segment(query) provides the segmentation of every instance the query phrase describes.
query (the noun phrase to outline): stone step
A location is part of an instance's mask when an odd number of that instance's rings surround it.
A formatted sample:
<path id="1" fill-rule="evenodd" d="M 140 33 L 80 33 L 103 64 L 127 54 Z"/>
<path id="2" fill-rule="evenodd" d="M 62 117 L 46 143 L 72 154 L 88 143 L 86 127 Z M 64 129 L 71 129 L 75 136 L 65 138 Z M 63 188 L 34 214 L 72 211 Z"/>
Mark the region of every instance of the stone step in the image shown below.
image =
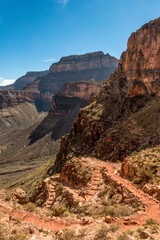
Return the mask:
<path id="1" fill-rule="evenodd" d="M 94 178 L 93 180 L 92 178 L 92 183 L 94 181 L 98 181 L 99 183 L 100 179 L 98 178 Z"/>
<path id="2" fill-rule="evenodd" d="M 91 190 L 96 191 L 97 189 L 97 187 L 92 187 Z"/>
<path id="3" fill-rule="evenodd" d="M 101 171 L 99 170 L 95 170 L 94 169 L 93 174 L 101 174 Z"/>
<path id="4" fill-rule="evenodd" d="M 54 195 L 56 194 L 52 193 L 48 196 L 51 197 L 52 197 L 52 198 L 56 196 Z"/>
<path id="5" fill-rule="evenodd" d="M 50 190 L 49 193 L 55 193 L 55 190 Z"/>
<path id="6" fill-rule="evenodd" d="M 96 187 L 97 189 L 98 185 L 99 184 L 92 184 L 91 188 L 92 187 Z"/>
<path id="7" fill-rule="evenodd" d="M 101 176 L 102 175 L 93 175 L 92 179 L 93 178 L 99 178 L 100 180 Z"/>
<path id="8" fill-rule="evenodd" d="M 95 193 L 95 191 L 91 190 L 89 191 L 88 191 L 87 195 L 94 195 Z"/>

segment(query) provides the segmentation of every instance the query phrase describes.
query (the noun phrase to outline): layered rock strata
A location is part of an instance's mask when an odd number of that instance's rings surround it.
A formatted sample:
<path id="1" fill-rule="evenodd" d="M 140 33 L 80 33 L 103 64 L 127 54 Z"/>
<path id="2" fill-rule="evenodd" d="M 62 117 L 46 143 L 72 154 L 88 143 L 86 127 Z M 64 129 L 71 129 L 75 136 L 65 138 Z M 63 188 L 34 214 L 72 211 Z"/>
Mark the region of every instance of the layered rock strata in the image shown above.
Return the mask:
<path id="1" fill-rule="evenodd" d="M 105 160 L 118 161 L 123 161 L 132 151 L 158 144 L 160 141 L 159 132 L 160 134 L 160 113 L 159 109 L 160 99 L 159 97 L 160 93 L 160 18 L 150 22 L 132 34 L 128 41 L 127 51 L 122 54 L 118 67 L 107 82 L 105 86 L 92 104 L 80 111 L 75 122 L 72 127 L 70 133 L 61 139 L 61 146 L 55 166 L 58 172 L 66 160 L 72 156 L 86 155 L 95 156 L 98 158 Z"/>
<path id="2" fill-rule="evenodd" d="M 99 93 L 100 90 L 102 86 L 103 85 L 95 82 L 79 82 L 77 83 L 67 83 L 63 85 L 59 92 L 53 96 L 52 102 L 52 106 L 47 117 L 45 118 L 35 131 L 33 131 L 30 138 L 32 143 L 43 137 L 50 132 L 52 132 L 52 139 L 56 140 L 58 139 L 67 133 L 68 133 L 80 109 L 90 104 L 91 101 L 93 97 L 94 96 Z"/>
<path id="3" fill-rule="evenodd" d="M 50 67 L 49 72 L 46 76 L 38 77 L 36 81 L 26 87 L 25 90 L 29 90 L 34 89 L 34 91 L 37 91 L 41 93 L 45 93 L 48 92 L 54 94 L 58 91 L 59 91 L 63 84 L 67 82 L 72 82 L 87 81 L 92 80 L 99 81 L 106 80 L 110 75 L 116 68 L 118 64 L 118 59 L 107 54 L 106 55 L 102 52 L 97 52 L 93 53 L 90 53 L 82 55 L 75 55 L 61 58 L 59 62 L 54 64 Z"/>

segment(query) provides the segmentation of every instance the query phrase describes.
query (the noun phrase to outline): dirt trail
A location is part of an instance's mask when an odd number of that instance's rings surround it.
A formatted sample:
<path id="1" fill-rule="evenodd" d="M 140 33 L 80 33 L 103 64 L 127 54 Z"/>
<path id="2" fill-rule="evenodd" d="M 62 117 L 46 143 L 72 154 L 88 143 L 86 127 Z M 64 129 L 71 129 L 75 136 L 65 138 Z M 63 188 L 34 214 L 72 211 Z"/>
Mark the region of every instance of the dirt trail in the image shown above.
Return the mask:
<path id="1" fill-rule="evenodd" d="M 115 170 L 112 163 L 108 163 L 98 160 L 90 158 L 88 158 L 88 160 L 91 164 L 95 166 L 96 171 L 93 172 L 93 175 L 91 183 L 91 190 L 93 186 L 94 188 L 94 179 L 96 179 L 96 177 L 100 179 L 100 177 L 99 173 L 101 172 L 102 168 L 106 170 L 107 177 L 110 178 L 112 182 L 119 186 L 123 187 L 123 188 L 128 190 L 132 195 L 138 198 L 145 207 L 144 212 L 135 215 L 130 218 L 130 222 L 129 220 L 127 224 L 124 219 L 124 225 L 125 224 L 129 225 L 125 228 L 129 228 L 133 225 L 136 225 L 136 223 L 140 226 L 144 224 L 147 219 L 151 218 L 155 219 L 160 225 L 160 202 L 152 197 L 145 193 L 140 189 L 136 186 L 132 184 L 129 180 L 123 178 L 118 175 Z M 92 191 L 92 195 L 90 199 L 93 197 L 96 192 L 96 188 L 94 193 Z M 99 172 L 97 177 L 97 168 Z M 121 224 L 123 221 L 120 220 Z"/>
<path id="2" fill-rule="evenodd" d="M 85 221 L 67 221 L 62 219 L 58 219 L 44 218 L 44 217 L 42 218 L 38 216 L 28 212 L 22 211 L 17 210 L 3 206 L 0 206 L 0 212 L 1 212 L 19 220 L 29 223 L 33 223 L 36 227 L 41 228 L 55 232 L 61 229 L 63 229 L 70 226 L 77 225 L 83 226 L 87 224 L 86 223 Z"/>
<path id="3" fill-rule="evenodd" d="M 94 167 L 93 176 L 92 174 L 91 184 L 89 185 L 89 189 L 86 195 L 86 201 L 92 201 L 95 196 L 99 187 L 102 177 L 102 169 L 106 170 L 107 177 L 116 185 L 120 186 L 127 190 L 134 196 L 138 198 L 145 207 L 144 211 L 139 214 L 129 217 L 129 220 L 123 219 L 117 219 L 116 222 L 122 223 L 125 229 L 143 225 L 145 223 L 146 219 L 151 218 L 156 219 L 160 224 L 160 205 L 159 201 L 150 196 L 137 187 L 127 180 L 117 175 L 112 163 L 108 163 L 92 158 L 86 158 L 90 165 Z M 37 227 L 42 228 L 53 231 L 57 231 L 64 228 L 75 225 L 85 226 L 83 225 L 89 224 L 85 221 L 68 221 L 61 219 L 42 218 L 37 215 L 27 212 L 16 210 L 2 206 L 0 206 L 0 212 L 7 214 L 22 221 L 30 223 L 34 223 Z M 47 204 L 48 207 L 51 206 L 54 195 L 54 190 L 55 184 L 53 183 L 50 190 L 51 190 Z M 75 190 L 70 188 L 73 194 L 77 195 L 77 193 L 73 191 Z"/>

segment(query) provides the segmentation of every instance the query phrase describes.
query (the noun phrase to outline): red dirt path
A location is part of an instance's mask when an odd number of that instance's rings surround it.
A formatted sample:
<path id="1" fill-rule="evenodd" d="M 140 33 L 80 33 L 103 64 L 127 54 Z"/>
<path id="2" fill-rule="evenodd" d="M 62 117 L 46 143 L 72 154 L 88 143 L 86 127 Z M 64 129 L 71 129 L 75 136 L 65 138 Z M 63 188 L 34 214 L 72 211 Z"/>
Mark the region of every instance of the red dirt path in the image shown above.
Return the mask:
<path id="1" fill-rule="evenodd" d="M 145 211 L 139 214 L 137 214 L 129 218 L 129 220 L 126 224 L 126 220 L 120 219 L 115 221 L 120 223 L 124 225 L 124 229 L 132 228 L 134 226 L 142 226 L 148 218 L 152 218 L 155 219 L 159 224 L 160 222 L 160 204 L 157 200 L 145 193 L 130 182 L 127 180 L 114 173 L 114 169 L 112 164 L 110 163 L 106 163 L 95 159 L 89 158 L 87 158 L 87 161 L 97 169 L 93 173 L 93 182 L 92 180 L 93 185 L 92 187 L 92 183 L 90 187 L 91 193 L 87 196 L 90 197 L 86 200 L 91 200 L 91 196 L 96 193 L 96 189 L 93 188 L 97 185 L 96 178 L 98 177 L 99 179 L 99 169 L 105 168 L 107 171 L 107 175 L 115 182 L 128 189 L 135 196 L 140 199 L 142 203 L 146 206 Z M 83 221 L 66 221 L 62 219 L 41 218 L 37 215 L 28 212 L 16 210 L 2 206 L 0 206 L 0 212 L 5 213 L 11 216 L 19 219 L 22 221 L 29 223 L 33 223 L 39 228 L 43 228 L 47 230 L 50 230 L 54 232 L 59 230 L 70 226 L 77 225 L 83 226 L 87 224 L 87 222 Z M 94 176 L 95 173 L 95 178 Z"/>

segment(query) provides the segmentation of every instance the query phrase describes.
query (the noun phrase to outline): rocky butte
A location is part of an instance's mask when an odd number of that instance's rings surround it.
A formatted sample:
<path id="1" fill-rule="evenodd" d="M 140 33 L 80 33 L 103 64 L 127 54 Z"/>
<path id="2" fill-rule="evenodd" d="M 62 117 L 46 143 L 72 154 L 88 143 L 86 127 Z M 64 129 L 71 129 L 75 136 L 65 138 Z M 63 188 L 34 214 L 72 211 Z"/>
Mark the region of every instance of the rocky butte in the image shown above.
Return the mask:
<path id="1" fill-rule="evenodd" d="M 32 88 L 33 90 L 37 92 L 44 93 L 48 92 L 54 94 L 58 91 L 59 91 L 63 84 L 67 82 L 72 82 L 87 81 L 92 80 L 99 81 L 107 79 L 113 71 L 117 68 L 118 62 L 116 58 L 102 52 L 97 52 L 93 53 L 90 53 L 82 55 L 75 55 L 61 58 L 59 62 L 55 63 L 50 67 L 49 72 L 46 76 L 39 77 L 31 84 L 26 87 L 25 88 L 26 91 L 31 91 Z"/>
<path id="2" fill-rule="evenodd" d="M 59 171 L 67 159 L 73 156 L 94 156 L 100 159 L 115 161 L 121 160 L 122 161 L 133 151 L 156 145 L 160 143 L 160 110 L 159 112 L 160 99 L 160 18 L 157 19 L 146 24 L 137 31 L 131 34 L 126 51 L 122 53 L 118 67 L 109 79 L 95 100 L 91 105 L 81 110 L 78 115 L 76 120 L 73 125 L 69 134 L 62 138 L 60 150 L 56 162 L 56 170 Z"/>

